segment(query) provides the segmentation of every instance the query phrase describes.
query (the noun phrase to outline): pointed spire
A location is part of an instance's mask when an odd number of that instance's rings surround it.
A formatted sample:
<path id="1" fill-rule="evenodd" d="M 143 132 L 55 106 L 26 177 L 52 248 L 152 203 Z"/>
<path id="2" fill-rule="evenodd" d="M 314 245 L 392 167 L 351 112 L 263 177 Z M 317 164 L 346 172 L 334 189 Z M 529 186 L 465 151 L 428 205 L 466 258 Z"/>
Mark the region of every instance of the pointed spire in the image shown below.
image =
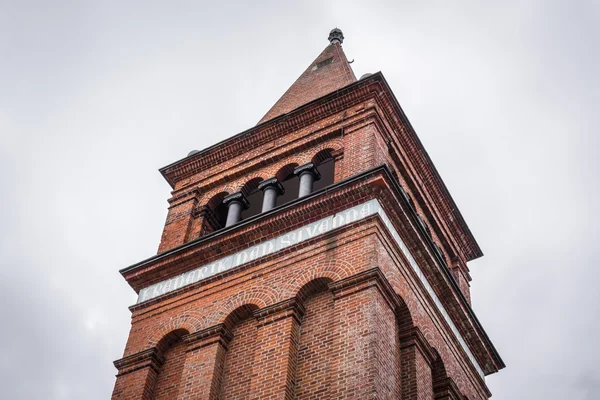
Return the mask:
<path id="1" fill-rule="evenodd" d="M 322 52 L 309 66 L 303 73 L 275 104 L 259 122 L 259 124 L 291 111 L 307 103 L 357 81 L 356 78 L 344 53 L 341 45 L 344 38 L 342 31 L 337 28 L 330 31 L 329 38 L 330 43 Z"/>

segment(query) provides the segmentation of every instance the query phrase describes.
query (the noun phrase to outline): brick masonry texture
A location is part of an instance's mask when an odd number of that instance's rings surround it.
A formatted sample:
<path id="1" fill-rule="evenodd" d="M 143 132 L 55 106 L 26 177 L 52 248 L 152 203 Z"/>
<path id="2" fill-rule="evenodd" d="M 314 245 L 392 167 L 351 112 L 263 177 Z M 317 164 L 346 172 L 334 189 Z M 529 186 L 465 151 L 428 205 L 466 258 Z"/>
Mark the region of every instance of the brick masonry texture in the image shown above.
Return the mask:
<path id="1" fill-rule="evenodd" d="M 356 81 L 356 78 L 344 53 L 341 44 L 334 43 L 327 46 L 323 51 L 310 65 L 306 70 L 275 104 L 259 122 L 259 124 L 285 113 L 289 112 L 309 102 L 317 99 L 325 95 Z"/>
<path id="2" fill-rule="evenodd" d="M 371 216 L 265 257 L 131 307 L 133 322 L 123 358 L 115 362 L 118 372 L 112 399 L 486 399 L 492 396 L 441 313 L 378 216 Z M 160 170 L 173 188 L 158 255 L 122 271 L 123 276 L 136 291 L 374 198 L 379 201 L 486 374 L 496 372 L 504 365 L 470 309 L 468 260 L 481 255 L 479 248 L 422 148 L 380 74 L 355 82 L 347 61 L 338 43 L 326 49 L 255 128 L 196 155 L 191 156 Z M 294 167 L 311 161 L 317 165 L 328 159 L 334 159 L 334 184 L 308 196 L 221 230 L 215 222 L 215 211 L 224 196 L 239 191 L 250 194 L 263 179 L 286 176 Z M 333 53 L 335 60 L 310 74 L 313 65 L 329 59 Z"/>

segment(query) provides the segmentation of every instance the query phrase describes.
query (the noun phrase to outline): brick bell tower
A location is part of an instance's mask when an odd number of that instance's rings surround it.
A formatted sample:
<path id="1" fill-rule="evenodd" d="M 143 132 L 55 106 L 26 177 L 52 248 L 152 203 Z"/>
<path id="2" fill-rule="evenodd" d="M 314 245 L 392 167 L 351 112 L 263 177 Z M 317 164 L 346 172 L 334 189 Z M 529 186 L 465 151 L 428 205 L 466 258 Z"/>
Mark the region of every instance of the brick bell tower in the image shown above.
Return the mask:
<path id="1" fill-rule="evenodd" d="M 118 372 L 112 399 L 227 399 L 486 399 L 491 396 L 484 378 L 505 366 L 470 306 L 468 262 L 483 255 L 432 162 L 381 73 L 367 74 L 357 80 L 343 51 L 343 33 L 334 28 L 326 48 L 255 126 L 159 170 L 173 188 L 158 254 L 120 271 L 139 296 L 136 304 L 130 307 L 133 322 L 123 358 L 114 362 Z"/>

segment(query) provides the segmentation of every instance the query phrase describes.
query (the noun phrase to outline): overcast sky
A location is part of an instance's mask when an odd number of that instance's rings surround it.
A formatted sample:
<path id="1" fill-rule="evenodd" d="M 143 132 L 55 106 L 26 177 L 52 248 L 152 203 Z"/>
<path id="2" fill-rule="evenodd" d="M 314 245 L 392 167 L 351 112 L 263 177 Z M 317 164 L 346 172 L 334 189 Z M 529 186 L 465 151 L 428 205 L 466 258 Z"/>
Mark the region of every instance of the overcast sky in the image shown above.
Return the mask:
<path id="1" fill-rule="evenodd" d="M 598 204 L 600 72 L 600 1 L 463 1 L 315 2 L 85 1 L 0 1 L 0 325 L 0 386 L 5 399 L 109 399 L 116 371 L 111 362 L 121 357 L 130 327 L 129 307 L 137 297 L 117 271 L 156 253 L 171 191 L 157 169 L 185 156 L 191 149 L 201 149 L 253 126 L 327 44 L 328 31 L 338 25 L 345 34 L 344 48 L 357 77 L 368 72 L 382 71 L 441 174 L 486 256 L 471 263 L 473 308 L 508 366 L 486 380 L 496 399 L 596 399 L 600 389 L 600 325 Z"/>

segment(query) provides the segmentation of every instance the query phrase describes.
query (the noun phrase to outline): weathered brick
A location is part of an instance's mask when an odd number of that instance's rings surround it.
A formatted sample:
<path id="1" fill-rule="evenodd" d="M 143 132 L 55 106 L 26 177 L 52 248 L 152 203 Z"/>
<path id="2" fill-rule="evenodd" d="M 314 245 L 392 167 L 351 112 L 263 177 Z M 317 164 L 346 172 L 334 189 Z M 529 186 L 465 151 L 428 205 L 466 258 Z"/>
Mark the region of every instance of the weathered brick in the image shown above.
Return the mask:
<path id="1" fill-rule="evenodd" d="M 123 358 L 115 363 L 119 371 L 112 399 L 434 399 L 488 399 L 490 393 L 454 332 L 381 218 L 370 216 L 235 268 L 132 306 L 132 325 Z M 477 360 L 486 365 L 486 374 L 504 367 L 470 308 L 468 261 L 482 254 L 381 74 L 356 81 L 339 44 L 331 44 L 257 126 L 214 147 L 181 160 L 161 170 L 173 189 L 158 255 L 121 272 L 136 291 L 373 199 L 377 199 Z M 317 165 L 333 158 L 332 181 L 318 184 L 325 187 L 312 195 L 249 218 L 230 228 L 220 228 L 219 209 L 224 196 L 241 190 L 249 199 L 260 181 L 274 177 L 283 180 L 297 166 L 312 162 Z M 328 60 L 331 55 L 338 58 L 313 70 L 314 64 Z"/>

